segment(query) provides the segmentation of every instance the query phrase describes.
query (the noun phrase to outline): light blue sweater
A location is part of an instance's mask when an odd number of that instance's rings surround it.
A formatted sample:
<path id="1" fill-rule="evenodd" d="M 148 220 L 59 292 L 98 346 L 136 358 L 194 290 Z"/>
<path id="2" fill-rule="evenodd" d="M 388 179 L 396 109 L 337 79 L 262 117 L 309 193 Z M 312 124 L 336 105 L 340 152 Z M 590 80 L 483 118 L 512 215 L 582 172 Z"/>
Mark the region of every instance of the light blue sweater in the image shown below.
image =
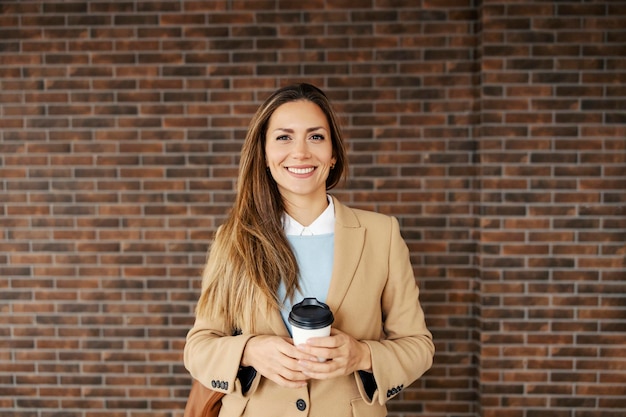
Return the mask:
<path id="1" fill-rule="evenodd" d="M 288 321 L 289 313 L 293 304 L 300 302 L 303 298 L 310 297 L 315 297 L 318 301 L 326 302 L 328 292 L 332 273 L 334 246 L 334 233 L 329 234 L 301 236 L 288 235 L 287 237 L 293 249 L 300 269 L 299 282 L 301 291 L 295 293 L 294 300 L 285 300 L 281 315 L 291 335 L 291 327 Z M 281 283 L 278 294 L 281 300 L 284 299 L 286 292 L 284 285 Z"/>

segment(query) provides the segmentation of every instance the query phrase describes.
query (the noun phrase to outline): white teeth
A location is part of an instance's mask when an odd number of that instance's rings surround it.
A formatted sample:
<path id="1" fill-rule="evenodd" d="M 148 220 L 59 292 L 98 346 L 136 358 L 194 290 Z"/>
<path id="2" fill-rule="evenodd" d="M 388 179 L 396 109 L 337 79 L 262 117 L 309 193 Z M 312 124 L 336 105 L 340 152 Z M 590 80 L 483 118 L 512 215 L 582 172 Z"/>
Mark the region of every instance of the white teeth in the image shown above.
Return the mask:
<path id="1" fill-rule="evenodd" d="M 313 167 L 305 168 L 295 168 L 289 167 L 288 170 L 293 173 L 298 174 L 306 174 L 311 172 L 315 169 Z"/>

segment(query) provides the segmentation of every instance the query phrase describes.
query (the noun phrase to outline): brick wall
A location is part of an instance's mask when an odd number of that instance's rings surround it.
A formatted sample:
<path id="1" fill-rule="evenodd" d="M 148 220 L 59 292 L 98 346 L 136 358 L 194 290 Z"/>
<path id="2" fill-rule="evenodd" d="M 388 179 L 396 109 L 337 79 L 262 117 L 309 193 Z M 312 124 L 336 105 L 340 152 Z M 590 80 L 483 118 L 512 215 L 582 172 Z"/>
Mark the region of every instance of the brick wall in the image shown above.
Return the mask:
<path id="1" fill-rule="evenodd" d="M 482 9 L 481 123 L 477 140 L 480 196 L 480 223 L 478 243 L 480 331 L 479 372 L 481 415 L 487 417 L 584 417 L 591 416 L 614 417 L 626 415 L 626 298 L 626 2 L 565 2 L 507 3 L 485 2 Z"/>
<path id="2" fill-rule="evenodd" d="M 480 417 L 622 417 L 626 411 L 626 1 L 473 1 L 469 0 L 183 1 L 6 1 L 0 5 L 0 416 L 141 417 L 181 416 L 190 382 L 180 356 L 198 292 L 199 274 L 210 238 L 232 200 L 239 148 L 251 113 L 274 88 L 296 80 L 316 83 L 329 93 L 343 117 L 351 159 L 350 181 L 335 193 L 348 204 L 396 215 L 410 249 L 426 312 L 438 348 L 434 369 L 389 404 L 390 416 Z"/>

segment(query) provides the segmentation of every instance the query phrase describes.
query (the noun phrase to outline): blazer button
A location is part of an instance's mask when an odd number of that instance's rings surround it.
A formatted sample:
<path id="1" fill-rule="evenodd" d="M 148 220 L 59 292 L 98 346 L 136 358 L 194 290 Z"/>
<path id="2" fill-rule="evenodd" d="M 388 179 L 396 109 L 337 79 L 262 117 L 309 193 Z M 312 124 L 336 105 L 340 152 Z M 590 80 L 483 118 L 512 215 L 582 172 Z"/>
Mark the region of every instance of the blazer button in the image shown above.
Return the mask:
<path id="1" fill-rule="evenodd" d="M 298 399 L 296 402 L 296 406 L 299 411 L 304 411 L 306 408 L 306 402 L 302 399 Z"/>
<path id="2" fill-rule="evenodd" d="M 212 388 L 217 388 L 217 382 L 216 380 L 212 380 L 211 383 Z"/>

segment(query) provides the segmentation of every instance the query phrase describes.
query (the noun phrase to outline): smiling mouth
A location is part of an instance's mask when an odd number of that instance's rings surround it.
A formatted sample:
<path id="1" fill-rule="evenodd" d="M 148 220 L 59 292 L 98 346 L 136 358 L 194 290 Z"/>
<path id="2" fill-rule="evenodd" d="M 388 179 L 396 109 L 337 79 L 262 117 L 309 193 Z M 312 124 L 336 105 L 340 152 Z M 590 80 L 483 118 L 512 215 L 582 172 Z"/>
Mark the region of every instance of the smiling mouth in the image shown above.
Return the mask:
<path id="1" fill-rule="evenodd" d="M 297 174 L 307 174 L 313 172 L 315 168 L 314 167 L 302 168 L 287 167 L 287 170 L 292 173 Z"/>

